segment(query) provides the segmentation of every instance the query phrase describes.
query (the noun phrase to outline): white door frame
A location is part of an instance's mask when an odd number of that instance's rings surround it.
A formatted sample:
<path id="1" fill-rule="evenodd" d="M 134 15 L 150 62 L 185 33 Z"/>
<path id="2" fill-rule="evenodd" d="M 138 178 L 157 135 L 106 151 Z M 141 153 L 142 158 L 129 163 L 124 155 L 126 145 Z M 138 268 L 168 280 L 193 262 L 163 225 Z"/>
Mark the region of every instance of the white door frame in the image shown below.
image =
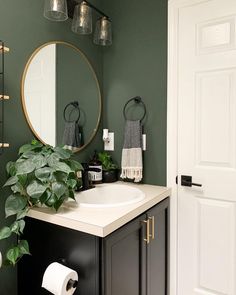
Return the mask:
<path id="1" fill-rule="evenodd" d="M 179 10 L 184 7 L 193 6 L 202 2 L 207 2 L 212 0 L 169 0 L 168 3 L 168 79 L 167 110 L 167 186 L 171 187 L 172 191 L 170 203 L 170 276 L 169 295 L 182 295 L 177 293 L 177 289 L 178 275 L 177 271 L 178 263 L 177 259 L 178 247 L 178 232 L 177 228 L 178 214 L 178 203 L 177 192 L 176 177 L 178 174 L 178 161 L 177 157 L 178 153 L 178 40 L 179 18 Z"/>

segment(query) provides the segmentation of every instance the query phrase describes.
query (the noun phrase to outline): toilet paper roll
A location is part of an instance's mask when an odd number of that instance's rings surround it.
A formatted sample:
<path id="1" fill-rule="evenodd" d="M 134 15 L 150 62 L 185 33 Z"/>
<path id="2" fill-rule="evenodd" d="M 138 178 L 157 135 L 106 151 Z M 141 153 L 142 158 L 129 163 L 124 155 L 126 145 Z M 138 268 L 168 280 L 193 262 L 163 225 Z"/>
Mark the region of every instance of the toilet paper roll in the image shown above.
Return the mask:
<path id="1" fill-rule="evenodd" d="M 78 280 L 78 276 L 77 272 L 63 265 L 56 262 L 54 262 L 48 266 L 44 274 L 42 283 L 42 287 L 49 291 L 50 292 L 55 295 L 71 295 L 75 292 Z"/>

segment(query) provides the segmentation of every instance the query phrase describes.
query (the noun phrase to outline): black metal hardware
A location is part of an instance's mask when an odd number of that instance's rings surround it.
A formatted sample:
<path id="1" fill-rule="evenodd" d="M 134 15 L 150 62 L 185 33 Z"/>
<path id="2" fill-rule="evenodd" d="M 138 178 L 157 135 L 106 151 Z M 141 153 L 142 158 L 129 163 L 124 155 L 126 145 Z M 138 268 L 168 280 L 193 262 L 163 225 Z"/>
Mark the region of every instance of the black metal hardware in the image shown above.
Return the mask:
<path id="1" fill-rule="evenodd" d="M 103 17 L 105 17 L 109 20 L 111 21 L 110 17 L 104 13 L 99 9 L 88 1 L 84 0 L 86 1 L 79 1 L 71 0 L 67 0 L 68 8 L 68 14 L 70 18 L 73 18 L 73 15 L 75 6 L 82 2 L 86 2 L 88 6 L 89 6 L 95 11 Z"/>
<path id="2" fill-rule="evenodd" d="M 191 187 L 193 186 L 202 187 L 202 184 L 194 183 L 192 181 L 192 176 L 181 175 L 181 185 L 184 186 Z"/>
<path id="3" fill-rule="evenodd" d="M 68 291 L 73 288 L 76 288 L 78 285 L 78 281 L 77 281 L 70 279 L 67 284 L 66 289 L 66 291 Z"/>
<path id="4" fill-rule="evenodd" d="M 104 13 L 99 9 L 92 4 L 86 0 L 87 1 L 83 1 L 85 2 L 98 13 L 104 17 L 105 17 L 110 20 L 109 16 Z"/>
<path id="5" fill-rule="evenodd" d="M 140 104 L 141 103 L 144 109 L 144 113 L 142 119 L 141 117 L 140 121 L 143 121 L 144 117 L 145 119 L 146 113 L 146 107 L 144 103 L 141 98 L 142 97 L 137 96 L 136 97 L 129 99 L 124 106 L 123 110 L 123 114 L 126 121 L 127 120 L 126 113 L 126 108 L 129 103 L 133 101 L 138 104 Z"/>
<path id="6" fill-rule="evenodd" d="M 67 122 L 74 122 L 78 123 L 78 122 L 80 118 L 80 113 L 79 102 L 77 101 L 73 101 L 75 102 L 68 103 L 64 109 L 63 116 L 64 114 L 64 120 Z M 66 116 L 66 112 L 69 106 L 73 106 L 78 112 L 78 116 L 76 120 L 70 121 L 72 120 L 67 120 Z"/>

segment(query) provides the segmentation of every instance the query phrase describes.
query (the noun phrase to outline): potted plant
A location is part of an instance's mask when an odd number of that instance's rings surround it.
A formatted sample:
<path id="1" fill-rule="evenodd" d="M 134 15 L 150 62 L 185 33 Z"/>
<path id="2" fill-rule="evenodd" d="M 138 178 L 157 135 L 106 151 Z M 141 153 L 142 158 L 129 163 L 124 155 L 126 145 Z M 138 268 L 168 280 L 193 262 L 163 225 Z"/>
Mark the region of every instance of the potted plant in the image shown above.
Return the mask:
<path id="1" fill-rule="evenodd" d="M 101 152 L 98 154 L 98 158 L 99 160 L 102 164 L 103 182 L 107 183 L 114 182 L 118 180 L 118 167 L 113 161 L 111 155 L 106 152 Z"/>
<path id="2" fill-rule="evenodd" d="M 81 185 L 77 177 L 77 172 L 83 169 L 80 163 L 71 158 L 72 152 L 61 147 L 52 147 L 48 145 L 44 145 L 34 139 L 30 144 L 23 145 L 19 150 L 19 158 L 14 162 L 9 162 L 6 167 L 9 178 L 4 186 L 11 188 L 11 193 L 6 200 L 5 205 L 5 210 L 6 218 L 14 216 L 16 220 L 9 226 L 4 226 L 0 231 L 0 240 L 9 238 L 13 234 L 17 234 L 17 243 L 6 252 L 6 264 L 15 265 L 20 258 L 25 254 L 30 254 L 28 241 L 21 239 L 25 225 L 24 218 L 29 210 L 36 206 L 47 206 L 57 211 L 64 202 L 69 198 L 74 199 L 74 195 L 75 189 Z"/>

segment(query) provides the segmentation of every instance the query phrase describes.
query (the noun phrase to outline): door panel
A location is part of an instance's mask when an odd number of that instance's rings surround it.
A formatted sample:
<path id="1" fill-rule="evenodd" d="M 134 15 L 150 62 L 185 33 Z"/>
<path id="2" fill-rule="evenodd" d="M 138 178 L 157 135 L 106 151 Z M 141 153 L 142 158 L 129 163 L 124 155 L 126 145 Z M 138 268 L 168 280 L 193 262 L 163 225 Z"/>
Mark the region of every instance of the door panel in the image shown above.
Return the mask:
<path id="1" fill-rule="evenodd" d="M 229 284 L 228 286 L 229 278 L 233 281 L 235 279 L 231 270 L 234 266 L 234 260 L 230 260 L 233 257 L 234 251 L 235 221 L 234 217 L 235 215 L 235 208 L 231 203 L 213 200 L 197 199 L 198 203 L 196 205 L 197 210 L 196 223 L 196 229 L 197 237 L 196 250 L 197 254 L 196 257 L 196 265 L 198 266 L 197 275 L 199 290 L 199 294 L 201 289 L 206 290 L 214 290 L 218 294 L 229 294 Z"/>
<path id="2" fill-rule="evenodd" d="M 194 1 L 190 0 L 187 5 L 179 8 L 178 53 L 178 166 L 179 180 L 181 175 L 193 175 L 193 182 L 202 184 L 202 188 L 184 187 L 179 185 L 178 190 L 178 295 L 236 295 L 236 242 L 235 238 L 236 214 L 236 30 L 236 0 L 208 0 Z"/>
<path id="3" fill-rule="evenodd" d="M 229 69 L 227 70 L 218 70 L 196 73 L 196 94 L 195 98 L 196 116 L 195 129 L 196 127 L 196 166 L 206 167 L 231 168 L 235 169 L 235 151 L 236 117 L 235 108 L 236 86 L 236 69 Z"/>

